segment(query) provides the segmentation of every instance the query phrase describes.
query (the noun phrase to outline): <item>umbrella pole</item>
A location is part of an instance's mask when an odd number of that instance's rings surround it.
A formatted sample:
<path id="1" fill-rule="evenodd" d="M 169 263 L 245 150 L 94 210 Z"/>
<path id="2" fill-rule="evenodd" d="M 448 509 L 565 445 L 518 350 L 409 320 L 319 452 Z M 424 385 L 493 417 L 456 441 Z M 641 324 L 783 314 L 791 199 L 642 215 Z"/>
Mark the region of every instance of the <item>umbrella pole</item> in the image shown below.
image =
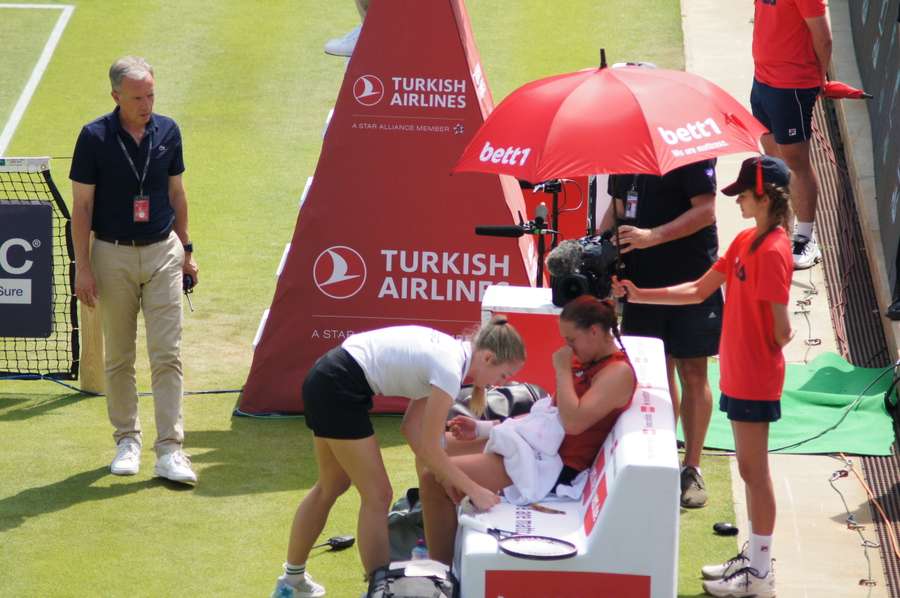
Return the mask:
<path id="1" fill-rule="evenodd" d="M 597 176 L 596 175 L 589 177 L 587 200 L 588 204 L 587 209 L 588 213 L 587 224 L 587 236 L 592 237 L 596 235 L 596 229 L 597 225 L 596 221 L 597 189 Z"/>
<path id="2" fill-rule="evenodd" d="M 535 286 L 539 288 L 543 287 L 543 268 L 545 248 L 544 234 L 539 232 L 537 242 L 537 273 L 535 282 Z"/>
<path id="3" fill-rule="evenodd" d="M 616 276 L 621 276 L 625 267 L 621 258 L 621 254 L 618 249 L 620 246 L 619 227 L 620 221 L 616 204 L 615 205 L 616 199 L 612 197 L 613 205 L 613 225 L 615 241 L 615 245 L 617 250 L 613 268 Z M 626 303 L 628 302 L 627 294 L 619 300 Z"/>
<path id="4" fill-rule="evenodd" d="M 558 197 L 558 191 L 555 186 L 552 195 L 552 217 L 551 227 L 553 231 L 551 238 L 551 249 L 557 248 L 558 243 L 558 220 L 559 216 Z"/>

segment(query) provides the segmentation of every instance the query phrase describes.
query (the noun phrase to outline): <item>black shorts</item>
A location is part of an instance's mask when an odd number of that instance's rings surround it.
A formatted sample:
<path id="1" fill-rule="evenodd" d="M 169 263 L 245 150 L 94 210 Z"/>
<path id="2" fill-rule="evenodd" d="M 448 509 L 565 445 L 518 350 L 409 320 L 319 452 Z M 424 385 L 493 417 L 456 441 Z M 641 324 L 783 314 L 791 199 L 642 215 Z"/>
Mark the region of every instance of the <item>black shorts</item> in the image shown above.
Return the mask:
<path id="1" fill-rule="evenodd" d="M 820 88 L 783 89 L 769 86 L 754 79 L 750 99 L 753 116 L 769 129 L 774 136 L 776 143 L 783 145 L 804 142 L 811 138 L 811 123 L 813 110 Z"/>
<path id="2" fill-rule="evenodd" d="M 717 291 L 702 304 L 679 306 L 657 305 L 626 303 L 623 308 L 622 330 L 624 334 L 660 338 L 664 343 L 666 354 L 676 358 L 692 358 L 713 356 L 718 354 L 721 331 L 723 305 L 721 293 Z"/>
<path id="3" fill-rule="evenodd" d="M 302 387 L 305 417 L 307 425 L 317 437 L 341 439 L 362 439 L 373 435 L 374 431 L 368 413 L 372 406 L 373 392 L 366 379 L 363 370 L 347 351 L 339 346 L 331 350 L 317 360 L 307 375 Z"/>
<path id="4" fill-rule="evenodd" d="M 736 421 L 757 423 L 764 422 L 775 422 L 781 418 L 781 406 L 780 401 L 770 401 L 737 399 L 724 394 L 720 395 L 719 407 L 720 411 L 725 412 L 729 420 Z"/>

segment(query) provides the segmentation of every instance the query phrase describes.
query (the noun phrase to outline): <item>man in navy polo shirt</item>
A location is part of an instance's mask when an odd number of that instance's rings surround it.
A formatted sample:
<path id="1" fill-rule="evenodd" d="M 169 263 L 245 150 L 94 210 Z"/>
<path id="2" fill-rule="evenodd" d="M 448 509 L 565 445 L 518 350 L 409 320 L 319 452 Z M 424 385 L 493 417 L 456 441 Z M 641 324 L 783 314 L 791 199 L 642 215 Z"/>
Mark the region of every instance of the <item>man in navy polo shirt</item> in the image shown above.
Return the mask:
<path id="1" fill-rule="evenodd" d="M 101 318 L 105 345 L 105 376 L 108 411 L 118 449 L 109 469 L 116 475 L 135 475 L 139 470 L 142 439 L 134 368 L 138 310 L 144 313 L 157 427 L 155 475 L 191 485 L 197 479 L 183 450 L 181 337 L 183 276 L 188 274 L 196 285 L 198 272 L 188 231 L 188 209 L 182 174 L 184 170 L 181 133 L 173 119 L 153 113 L 154 93 L 153 68 L 140 57 L 123 57 L 112 64 L 109 73 L 116 110 L 85 125 L 76 142 L 70 174 L 73 187 L 72 225 L 76 264 L 75 293 L 90 308 L 102 300 Z M 96 239 L 90 245 L 91 229 Z"/>
<path id="2" fill-rule="evenodd" d="M 625 276 L 649 288 L 669 286 L 695 280 L 707 271 L 717 259 L 718 249 L 717 229 L 715 221 L 715 159 L 693 163 L 674 170 L 661 177 L 652 175 L 618 175 L 610 177 L 609 192 L 618 208 L 620 250 L 626 267 Z M 680 414 L 685 441 L 685 453 L 681 473 L 681 507 L 700 508 L 707 504 L 707 495 L 700 467 L 701 453 L 712 412 L 712 397 L 707 374 L 708 357 L 718 354 L 722 321 L 723 297 L 718 290 L 701 304 L 672 306 L 629 303 L 624 304 L 622 330 L 626 334 L 661 338 L 664 342 L 670 390 L 677 421 Z M 604 230 L 613 224 L 613 202 L 602 222 Z M 676 371 L 681 382 L 681 402 L 675 378 Z"/>

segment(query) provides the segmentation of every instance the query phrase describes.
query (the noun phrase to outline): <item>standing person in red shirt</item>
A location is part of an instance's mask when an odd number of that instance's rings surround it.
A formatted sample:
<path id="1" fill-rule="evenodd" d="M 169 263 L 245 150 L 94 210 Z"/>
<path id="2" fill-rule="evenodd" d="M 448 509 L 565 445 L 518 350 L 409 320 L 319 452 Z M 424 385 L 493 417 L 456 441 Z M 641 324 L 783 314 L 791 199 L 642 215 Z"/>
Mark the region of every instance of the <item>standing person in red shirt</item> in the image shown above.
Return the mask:
<path id="1" fill-rule="evenodd" d="M 750 548 L 724 564 L 703 567 L 704 590 L 715 597 L 775 597 L 774 574 L 771 568 L 771 545 L 776 511 L 774 494 L 768 464 L 768 425 L 781 417 L 780 401 L 785 369 L 782 348 L 792 337 L 787 306 L 792 273 L 791 246 L 786 230 L 789 207 L 788 186 L 791 174 L 782 160 L 768 156 L 750 158 L 742 164 L 737 181 L 722 190 L 725 195 L 735 196 L 744 218 L 755 218 L 756 226 L 740 232 L 724 255 L 698 280 L 664 288 L 640 289 L 629 280 L 615 281 L 614 291 L 620 296 L 627 294 L 629 302 L 677 305 L 701 302 L 724 283 L 726 287 L 720 354 L 720 410 L 726 412 L 732 424 L 736 456 L 745 488 L 750 528 Z"/>
<path id="2" fill-rule="evenodd" d="M 793 260 L 795 270 L 810 268 L 822 259 L 813 231 L 818 193 L 818 182 L 810 160 L 810 146 L 812 113 L 817 97 L 823 88 L 831 57 L 832 37 L 825 0 L 755 0 L 755 12 L 752 49 L 755 66 L 751 103 L 753 115 L 771 131 L 761 139 L 765 153 L 782 158 L 792 172 L 791 192 L 792 204 L 797 219 L 793 244 Z"/>

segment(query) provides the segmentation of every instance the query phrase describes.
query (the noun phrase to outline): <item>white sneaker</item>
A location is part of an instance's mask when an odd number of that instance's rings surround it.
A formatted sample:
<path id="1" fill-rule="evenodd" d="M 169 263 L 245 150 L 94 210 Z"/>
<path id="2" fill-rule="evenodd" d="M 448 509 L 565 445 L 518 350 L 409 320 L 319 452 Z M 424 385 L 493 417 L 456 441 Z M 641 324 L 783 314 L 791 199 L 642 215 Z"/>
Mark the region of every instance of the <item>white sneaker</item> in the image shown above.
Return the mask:
<path id="1" fill-rule="evenodd" d="M 352 56 L 354 50 L 361 31 L 361 25 L 355 28 L 342 37 L 329 40 L 324 47 L 325 53 L 336 56 L 341 56 L 348 57 Z"/>
<path id="2" fill-rule="evenodd" d="M 117 453 L 110 465 L 111 474 L 124 476 L 127 475 L 136 475 L 139 471 L 141 446 L 138 441 L 130 437 L 125 437 L 117 445 Z"/>
<path id="3" fill-rule="evenodd" d="M 701 573 L 704 579 L 709 580 L 718 580 L 729 576 L 740 569 L 746 567 L 749 562 L 749 558 L 747 557 L 748 543 L 745 542 L 739 553 L 727 561 L 723 563 L 715 565 L 706 565 L 701 568 Z"/>
<path id="4" fill-rule="evenodd" d="M 749 567 L 744 567 L 731 575 L 720 580 L 703 581 L 704 590 L 710 595 L 721 598 L 772 598 L 776 597 L 775 588 L 774 571 L 770 569 L 767 575 L 763 577 L 757 576 L 756 570 Z"/>
<path id="5" fill-rule="evenodd" d="M 802 270 L 810 268 L 822 260 L 822 256 L 815 238 L 810 239 L 802 235 L 795 235 L 793 239 L 793 261 L 795 270 Z"/>
<path id="6" fill-rule="evenodd" d="M 319 598 L 326 595 L 325 588 L 313 580 L 309 574 L 305 572 L 302 581 L 296 586 L 292 586 L 287 583 L 284 576 L 279 576 L 275 589 L 271 595 L 271 598 Z"/>
<path id="7" fill-rule="evenodd" d="M 192 471 L 189 457 L 181 450 L 177 450 L 166 454 L 158 458 L 154 470 L 156 476 L 165 478 L 176 482 L 188 484 L 196 484 L 197 480 L 196 474 Z"/>

